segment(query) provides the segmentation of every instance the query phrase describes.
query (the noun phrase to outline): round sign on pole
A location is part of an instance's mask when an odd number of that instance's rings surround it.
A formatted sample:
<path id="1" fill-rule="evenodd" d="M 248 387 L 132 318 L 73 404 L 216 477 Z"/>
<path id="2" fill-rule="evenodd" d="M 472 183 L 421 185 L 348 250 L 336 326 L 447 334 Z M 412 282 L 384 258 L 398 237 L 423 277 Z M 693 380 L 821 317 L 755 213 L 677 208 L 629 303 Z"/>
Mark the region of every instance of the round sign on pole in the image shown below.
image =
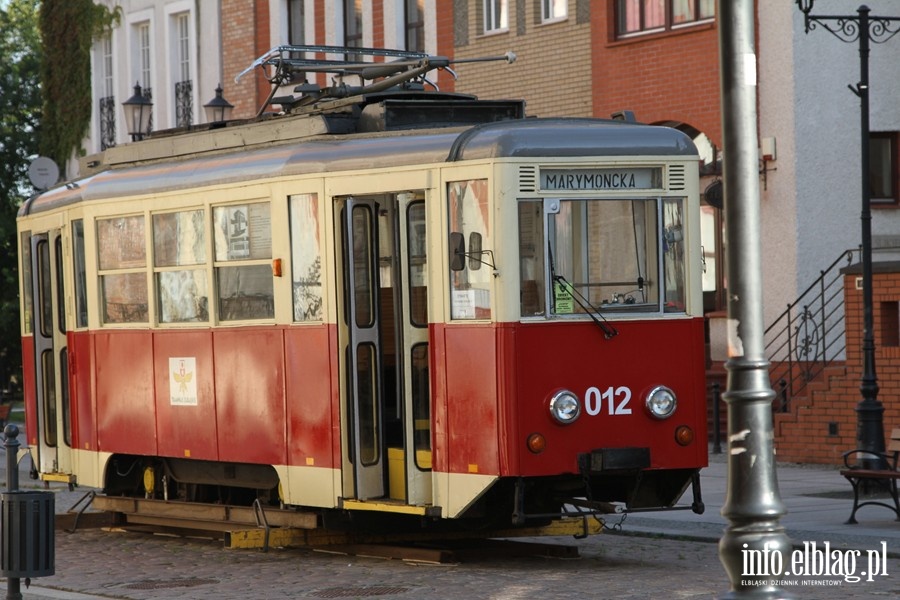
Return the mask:
<path id="1" fill-rule="evenodd" d="M 28 171 L 29 178 L 35 189 L 42 190 L 48 189 L 58 181 L 59 177 L 59 169 L 56 163 L 50 158 L 41 156 L 35 159 L 30 165 Z"/>

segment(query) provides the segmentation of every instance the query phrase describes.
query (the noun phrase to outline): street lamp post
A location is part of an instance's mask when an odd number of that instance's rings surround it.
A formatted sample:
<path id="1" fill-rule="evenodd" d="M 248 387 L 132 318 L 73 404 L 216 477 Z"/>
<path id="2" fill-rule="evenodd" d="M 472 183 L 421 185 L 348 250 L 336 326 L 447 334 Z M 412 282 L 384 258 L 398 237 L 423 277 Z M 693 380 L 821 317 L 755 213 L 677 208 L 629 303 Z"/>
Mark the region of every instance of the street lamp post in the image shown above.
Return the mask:
<path id="1" fill-rule="evenodd" d="M 860 386 L 862 399 L 855 408 L 857 415 L 857 448 L 871 453 L 884 452 L 883 413 L 885 408 L 877 398 L 879 389 L 877 381 L 875 362 L 875 347 L 873 331 L 873 314 L 871 218 L 869 104 L 869 65 L 870 43 L 882 43 L 890 39 L 900 31 L 900 17 L 872 16 L 868 6 L 862 4 L 857 11 L 857 15 L 811 15 L 815 0 L 796 0 L 797 5 L 804 15 L 805 32 L 809 33 L 820 25 L 844 43 L 859 42 L 860 80 L 856 87 L 848 86 L 860 98 L 861 114 L 861 146 L 860 150 L 862 207 L 861 212 L 861 237 L 863 272 L 863 370 Z M 867 458 L 863 462 L 874 467 L 881 459 Z"/>

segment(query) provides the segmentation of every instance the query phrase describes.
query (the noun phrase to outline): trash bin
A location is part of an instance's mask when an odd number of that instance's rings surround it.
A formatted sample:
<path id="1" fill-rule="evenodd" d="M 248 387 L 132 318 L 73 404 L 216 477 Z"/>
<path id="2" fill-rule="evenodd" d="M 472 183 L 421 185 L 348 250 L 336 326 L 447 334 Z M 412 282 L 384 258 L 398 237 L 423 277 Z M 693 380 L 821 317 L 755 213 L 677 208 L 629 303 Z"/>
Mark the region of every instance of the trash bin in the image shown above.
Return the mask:
<path id="1" fill-rule="evenodd" d="M 54 575 L 55 530 L 54 532 L 55 518 L 54 493 L 39 491 L 8 491 L 0 493 L 0 575 L 10 578 L 28 578 Z"/>

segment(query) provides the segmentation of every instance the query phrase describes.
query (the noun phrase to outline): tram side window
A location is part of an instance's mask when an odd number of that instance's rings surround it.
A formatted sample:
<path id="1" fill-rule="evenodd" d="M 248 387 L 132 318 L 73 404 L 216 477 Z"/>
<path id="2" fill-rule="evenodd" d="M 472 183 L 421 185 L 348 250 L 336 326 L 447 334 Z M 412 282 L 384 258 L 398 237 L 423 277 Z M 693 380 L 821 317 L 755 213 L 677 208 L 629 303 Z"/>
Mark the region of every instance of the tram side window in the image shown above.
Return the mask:
<path id="1" fill-rule="evenodd" d="M 100 277 L 101 316 L 104 323 L 146 323 L 148 319 L 148 298 L 146 266 L 145 228 L 144 217 L 140 215 L 97 220 L 97 227 Z"/>
<path id="2" fill-rule="evenodd" d="M 318 199 L 316 194 L 300 194 L 289 197 L 293 302 L 293 317 L 295 322 L 322 321 L 323 297 L 321 275 L 321 249 L 319 232 Z"/>
<path id="3" fill-rule="evenodd" d="M 204 210 L 186 211 L 153 215 L 154 273 L 159 322 L 164 323 L 205 322 L 209 320 L 207 273 L 205 266 L 207 262 Z"/>
<path id="4" fill-rule="evenodd" d="M 236 205 L 214 207 L 214 232 L 216 287 L 219 319 L 223 321 L 266 319 L 274 318 L 274 300 L 273 277 L 271 268 L 272 246 L 270 210 L 268 201 Z"/>
<path id="5" fill-rule="evenodd" d="M 491 319 L 491 300 L 490 293 L 492 269 L 489 265 L 493 260 L 487 249 L 492 248 L 490 232 L 487 179 L 448 183 L 448 190 L 450 239 L 461 242 L 450 249 L 451 311 L 451 319 Z"/>
<path id="6" fill-rule="evenodd" d="M 76 327 L 87 327 L 87 304 L 86 289 L 87 285 L 86 274 L 86 263 L 84 229 L 83 220 L 79 219 L 72 221 L 73 249 L 75 294 L 76 322 Z"/>
<path id="7" fill-rule="evenodd" d="M 543 203 L 539 201 L 523 201 L 518 204 L 519 230 L 520 306 L 521 317 L 543 316 L 545 312 L 545 299 L 546 291 L 544 262 L 545 250 L 543 214 Z"/>
<path id="8" fill-rule="evenodd" d="M 586 298 L 591 305 L 603 307 L 604 310 L 659 311 L 659 289 L 657 204 L 656 200 L 609 200 L 597 201 L 565 200 L 559 202 L 559 212 L 550 215 L 548 233 L 550 240 L 549 269 L 554 282 L 551 294 L 551 312 L 556 315 L 581 314 L 586 312 L 578 298 Z"/>
<path id="9" fill-rule="evenodd" d="M 20 240 L 20 250 L 22 274 L 22 286 L 23 294 L 21 304 L 21 308 L 23 319 L 23 328 L 22 333 L 26 335 L 31 334 L 33 330 L 33 289 L 32 272 L 31 249 L 31 236 L 30 232 L 22 232 Z"/>
<path id="10" fill-rule="evenodd" d="M 666 199 L 663 204 L 663 251 L 665 286 L 665 301 L 664 308 L 665 312 L 684 312 L 686 308 L 685 287 L 685 255 L 683 225 L 683 199 Z"/>

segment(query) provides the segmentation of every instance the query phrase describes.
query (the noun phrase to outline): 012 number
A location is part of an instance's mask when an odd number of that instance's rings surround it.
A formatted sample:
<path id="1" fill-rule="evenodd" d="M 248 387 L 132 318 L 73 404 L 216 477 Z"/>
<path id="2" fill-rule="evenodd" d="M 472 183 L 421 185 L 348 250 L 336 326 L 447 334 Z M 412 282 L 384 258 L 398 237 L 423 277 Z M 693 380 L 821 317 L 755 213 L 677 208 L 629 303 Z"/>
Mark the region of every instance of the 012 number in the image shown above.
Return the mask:
<path id="1" fill-rule="evenodd" d="M 588 415 L 595 416 L 605 412 L 610 415 L 628 415 L 632 414 L 632 409 L 628 406 L 632 396 L 630 388 L 623 386 L 616 387 L 611 386 L 602 391 L 596 387 L 592 387 L 587 390 L 585 397 L 585 409 Z"/>

